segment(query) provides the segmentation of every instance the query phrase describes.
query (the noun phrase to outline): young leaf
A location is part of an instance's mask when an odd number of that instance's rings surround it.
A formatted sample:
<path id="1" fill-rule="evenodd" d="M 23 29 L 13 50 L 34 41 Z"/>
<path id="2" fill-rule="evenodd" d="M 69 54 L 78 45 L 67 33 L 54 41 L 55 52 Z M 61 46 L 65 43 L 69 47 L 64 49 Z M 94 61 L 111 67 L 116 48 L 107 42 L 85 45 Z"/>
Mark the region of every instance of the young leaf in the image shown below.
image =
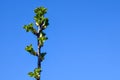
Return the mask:
<path id="1" fill-rule="evenodd" d="M 34 77 L 34 73 L 33 72 L 29 72 L 28 74 L 30 77 Z"/>
<path id="2" fill-rule="evenodd" d="M 37 79 L 41 76 L 40 75 L 39 73 L 41 72 L 41 68 L 36 68 L 35 67 L 34 72 L 30 72 L 27 74 L 31 77 L 33 77 Z"/>
<path id="3" fill-rule="evenodd" d="M 47 9 L 43 7 L 39 7 L 34 10 L 35 14 L 40 14 L 40 16 L 43 16 L 46 12 L 47 14 Z"/>
<path id="4" fill-rule="evenodd" d="M 34 17 L 35 23 L 36 21 L 36 26 L 37 26 L 41 27 L 41 25 L 43 29 L 47 28 L 45 27 L 48 26 L 48 19 L 46 18 L 44 18 L 44 14 L 48 13 L 47 12 L 47 9 L 43 7 L 39 7 L 34 10 L 34 11 L 36 15 Z M 43 26 L 44 26 L 44 27 L 43 28 Z"/>
<path id="5" fill-rule="evenodd" d="M 33 29 L 33 24 L 31 23 L 27 25 L 24 25 L 23 27 L 26 31 L 27 32 L 31 31 L 32 27 Z"/>
<path id="6" fill-rule="evenodd" d="M 49 24 L 49 22 L 48 18 L 44 18 L 43 22 L 45 23 L 42 25 L 43 30 L 46 29 Z"/>
<path id="7" fill-rule="evenodd" d="M 40 54 L 42 55 L 40 57 L 43 62 L 45 55 L 48 53 L 44 52 Z"/>
<path id="8" fill-rule="evenodd" d="M 35 72 L 37 73 L 41 72 L 41 68 L 35 68 L 34 71 Z"/>
<path id="9" fill-rule="evenodd" d="M 44 35 L 46 35 L 43 31 L 42 33 L 41 31 L 40 36 L 38 39 L 40 43 L 41 48 L 42 47 L 44 43 L 48 38 Z"/>
<path id="10" fill-rule="evenodd" d="M 37 55 L 32 46 L 32 44 L 28 45 L 30 46 L 26 46 L 25 50 L 27 51 L 31 54 L 35 56 Z"/>
<path id="11" fill-rule="evenodd" d="M 29 23 L 31 24 L 25 25 L 22 27 L 27 31 L 25 32 L 30 32 L 30 30 L 33 34 L 37 35 L 37 33 L 36 29 L 33 28 L 33 23 Z"/>

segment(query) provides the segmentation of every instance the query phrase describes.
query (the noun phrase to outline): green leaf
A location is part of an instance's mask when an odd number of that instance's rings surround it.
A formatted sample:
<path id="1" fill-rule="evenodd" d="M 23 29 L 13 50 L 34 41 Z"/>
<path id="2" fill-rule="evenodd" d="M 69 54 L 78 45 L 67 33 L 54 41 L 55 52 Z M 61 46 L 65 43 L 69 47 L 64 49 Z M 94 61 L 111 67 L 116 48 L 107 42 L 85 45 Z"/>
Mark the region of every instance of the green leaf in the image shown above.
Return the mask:
<path id="1" fill-rule="evenodd" d="M 34 15 L 34 19 L 36 22 L 36 26 L 41 26 L 44 18 L 43 19 L 43 15 L 42 18 L 40 15 L 39 17 L 37 13 L 35 17 Z"/>
<path id="2" fill-rule="evenodd" d="M 27 74 L 31 77 L 33 77 L 37 79 L 40 77 L 41 68 L 36 68 L 35 67 L 34 72 L 30 72 Z"/>
<path id="3" fill-rule="evenodd" d="M 27 25 L 24 25 L 23 27 L 26 31 L 27 32 L 31 31 L 32 27 L 33 29 L 33 24 L 31 23 Z"/>
<path id="4" fill-rule="evenodd" d="M 44 42 L 49 38 L 47 38 L 45 33 L 43 31 L 42 33 L 41 31 L 40 36 L 38 39 L 40 43 L 40 46 L 43 46 Z"/>
<path id="5" fill-rule="evenodd" d="M 35 30 L 33 27 L 33 23 L 29 23 L 31 24 L 25 25 L 22 27 L 27 31 L 25 32 L 30 32 L 30 30 L 33 34 L 37 34 L 36 28 Z"/>
<path id="6" fill-rule="evenodd" d="M 45 55 L 48 53 L 44 52 L 40 54 L 42 55 L 40 57 L 43 62 Z"/>
<path id="7" fill-rule="evenodd" d="M 31 54 L 35 56 L 37 55 L 32 46 L 32 44 L 28 45 L 30 46 L 26 46 L 25 50 Z"/>
<path id="8" fill-rule="evenodd" d="M 44 21 L 43 29 L 46 29 L 49 24 L 49 22 L 48 18 L 44 18 L 43 23 Z"/>
<path id="9" fill-rule="evenodd" d="M 41 68 L 35 68 L 34 71 L 35 72 L 37 73 L 41 72 Z"/>
<path id="10" fill-rule="evenodd" d="M 44 7 L 39 7 L 37 8 L 33 11 L 37 14 L 40 14 L 40 16 L 45 15 L 43 14 L 47 13 L 47 9 Z"/>
<path id="11" fill-rule="evenodd" d="M 28 74 L 30 77 L 34 77 L 34 73 L 33 72 L 29 72 Z"/>
<path id="12" fill-rule="evenodd" d="M 41 72 L 41 68 L 35 68 L 34 71 L 35 77 L 36 79 L 40 77 L 40 74 L 39 73 Z"/>
<path id="13" fill-rule="evenodd" d="M 49 25 L 48 20 L 49 19 L 44 17 L 44 16 L 47 12 L 47 9 L 43 7 L 39 7 L 34 10 L 34 11 L 36 15 L 34 17 L 35 23 L 36 21 L 36 26 L 37 26 L 41 27 L 42 25 L 42 29 L 44 29 Z"/>

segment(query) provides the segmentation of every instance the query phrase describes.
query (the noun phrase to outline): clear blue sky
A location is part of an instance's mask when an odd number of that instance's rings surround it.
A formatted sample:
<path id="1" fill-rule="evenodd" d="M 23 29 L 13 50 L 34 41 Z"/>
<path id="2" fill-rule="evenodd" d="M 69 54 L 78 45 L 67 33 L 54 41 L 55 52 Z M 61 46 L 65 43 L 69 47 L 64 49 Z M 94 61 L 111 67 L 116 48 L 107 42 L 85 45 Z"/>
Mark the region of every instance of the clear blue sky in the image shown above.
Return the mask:
<path id="1" fill-rule="evenodd" d="M 48 8 L 48 14 L 46 15 L 50 20 L 50 25 L 46 31 L 47 35 L 50 39 L 45 43 L 45 47 L 41 51 L 47 51 L 46 59 L 42 64 L 43 69 L 42 76 L 42 80 L 120 80 L 120 0 L 1 0 L 0 3 L 0 40 L 0 80 L 34 80 L 33 78 L 29 78 L 27 74 L 28 72 L 33 70 L 36 66 L 37 58 L 36 58 L 25 51 L 23 47 L 32 43 L 36 50 L 36 38 L 30 33 L 26 33 L 22 26 L 31 22 L 33 22 L 33 17 L 34 15 L 33 10 L 37 7 L 43 5 Z"/>

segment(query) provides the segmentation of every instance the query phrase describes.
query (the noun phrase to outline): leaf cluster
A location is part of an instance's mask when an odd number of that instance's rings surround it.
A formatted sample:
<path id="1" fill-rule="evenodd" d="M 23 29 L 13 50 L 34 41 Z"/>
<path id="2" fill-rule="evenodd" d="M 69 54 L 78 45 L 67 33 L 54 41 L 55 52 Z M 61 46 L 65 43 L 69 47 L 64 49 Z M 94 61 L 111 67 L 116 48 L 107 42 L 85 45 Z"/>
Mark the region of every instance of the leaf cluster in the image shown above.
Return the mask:
<path id="1" fill-rule="evenodd" d="M 30 45 L 26 46 L 25 50 L 31 54 L 35 56 L 37 55 L 37 54 L 33 48 L 31 43 Z"/>
<path id="2" fill-rule="evenodd" d="M 43 47 L 44 43 L 44 42 L 49 38 L 45 36 L 47 35 L 43 32 L 41 32 L 39 38 L 38 39 L 41 47 Z"/>
<path id="3" fill-rule="evenodd" d="M 38 33 L 37 32 L 35 28 L 33 28 L 33 23 L 29 23 L 31 24 L 25 25 L 22 27 L 27 31 L 25 32 L 30 32 L 30 31 L 34 34 Z"/>
<path id="4" fill-rule="evenodd" d="M 31 77 L 35 77 L 33 78 L 39 79 L 40 78 L 40 74 L 38 74 L 42 71 L 41 70 L 40 68 L 35 68 L 33 72 L 29 72 L 28 75 Z"/>
<path id="5" fill-rule="evenodd" d="M 47 13 L 47 9 L 43 7 L 38 7 L 40 8 L 36 8 L 34 11 L 36 15 L 34 17 L 35 23 L 36 21 L 36 26 L 39 26 L 43 29 L 47 29 L 45 28 L 49 25 L 48 20 L 49 22 L 48 18 L 46 18 L 43 16 Z"/>

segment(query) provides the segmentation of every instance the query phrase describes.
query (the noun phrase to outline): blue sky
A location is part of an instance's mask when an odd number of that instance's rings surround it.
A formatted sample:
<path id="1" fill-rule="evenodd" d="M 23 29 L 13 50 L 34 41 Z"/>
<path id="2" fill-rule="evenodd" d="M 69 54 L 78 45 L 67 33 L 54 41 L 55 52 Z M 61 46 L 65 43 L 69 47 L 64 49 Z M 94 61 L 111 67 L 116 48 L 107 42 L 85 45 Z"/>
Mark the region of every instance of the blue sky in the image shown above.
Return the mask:
<path id="1" fill-rule="evenodd" d="M 42 76 L 41 80 L 120 80 L 120 4 L 120 0 L 18 0 L 20 1 L 14 0 L 0 0 L 0 20 L 1 24 L 0 33 L 1 38 L 0 39 L 0 80 L 34 80 L 33 78 L 29 78 L 27 74 L 28 72 L 33 70 L 36 66 L 37 58 L 29 54 L 24 50 L 25 46 L 32 43 L 36 50 L 36 37 L 30 33 L 26 33 L 22 26 L 31 22 L 33 22 L 33 17 L 34 15 L 33 10 L 37 7 L 42 6 L 42 5 L 48 8 L 48 13 L 45 15 L 50 19 L 50 24 L 46 31 L 48 38 L 49 38 L 44 47 L 41 51 L 45 51 L 48 53 L 45 58 L 45 60 L 42 64 L 42 70 L 43 68 Z"/>

